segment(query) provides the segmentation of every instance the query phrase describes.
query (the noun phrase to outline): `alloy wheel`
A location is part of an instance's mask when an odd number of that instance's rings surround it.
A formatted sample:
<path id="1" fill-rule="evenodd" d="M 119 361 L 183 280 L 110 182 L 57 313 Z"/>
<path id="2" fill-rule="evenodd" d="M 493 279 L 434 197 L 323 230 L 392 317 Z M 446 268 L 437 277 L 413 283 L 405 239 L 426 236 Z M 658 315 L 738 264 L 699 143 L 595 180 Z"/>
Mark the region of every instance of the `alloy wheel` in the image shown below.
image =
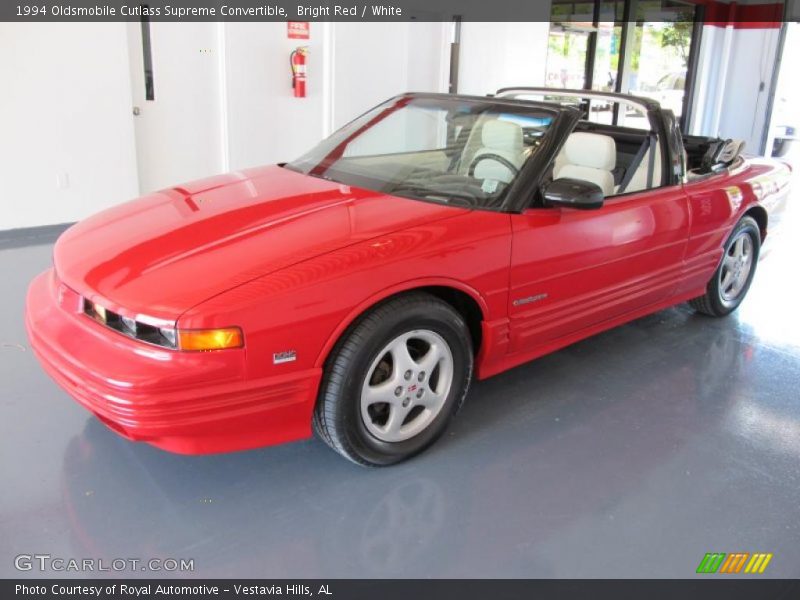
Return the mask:
<path id="1" fill-rule="evenodd" d="M 423 431 L 437 416 L 445 403 L 453 382 L 454 363 L 451 349 L 442 336 L 430 330 L 413 330 L 395 337 L 380 351 L 370 366 L 362 386 L 360 406 L 362 419 L 369 433 L 383 442 L 401 442 L 411 438 Z"/>
<path id="2" fill-rule="evenodd" d="M 722 262 L 722 267 L 719 271 L 719 289 L 722 302 L 727 305 L 734 303 L 745 288 L 753 267 L 754 248 L 752 239 L 747 231 L 741 231 L 730 245 Z"/>

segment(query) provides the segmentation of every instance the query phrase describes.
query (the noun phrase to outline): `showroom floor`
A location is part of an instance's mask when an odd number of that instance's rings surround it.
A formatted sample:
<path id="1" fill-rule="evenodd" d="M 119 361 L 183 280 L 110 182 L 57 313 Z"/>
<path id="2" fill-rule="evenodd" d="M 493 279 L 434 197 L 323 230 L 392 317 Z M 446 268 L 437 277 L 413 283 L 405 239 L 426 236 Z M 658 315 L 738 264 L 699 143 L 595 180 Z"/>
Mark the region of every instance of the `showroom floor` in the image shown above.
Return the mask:
<path id="1" fill-rule="evenodd" d="M 199 577 L 613 577 L 690 577 L 706 552 L 773 552 L 767 576 L 800 577 L 800 317 L 797 270 L 799 219 L 794 217 L 760 266 L 751 294 L 734 317 L 718 320 L 697 316 L 684 305 L 647 317 L 476 385 L 465 407 L 444 439 L 423 456 L 394 468 L 368 471 L 346 462 L 317 440 L 238 454 L 187 458 L 125 441 L 94 420 L 43 374 L 29 349 L 21 320 L 26 283 L 50 263 L 50 239 L 0 245 L 4 292 L 0 300 L 0 373 L 4 386 L 0 408 L 0 467 L 4 479 L 0 504 L 0 577 L 14 577 L 13 556 L 43 552 L 61 558 L 192 558 Z"/>

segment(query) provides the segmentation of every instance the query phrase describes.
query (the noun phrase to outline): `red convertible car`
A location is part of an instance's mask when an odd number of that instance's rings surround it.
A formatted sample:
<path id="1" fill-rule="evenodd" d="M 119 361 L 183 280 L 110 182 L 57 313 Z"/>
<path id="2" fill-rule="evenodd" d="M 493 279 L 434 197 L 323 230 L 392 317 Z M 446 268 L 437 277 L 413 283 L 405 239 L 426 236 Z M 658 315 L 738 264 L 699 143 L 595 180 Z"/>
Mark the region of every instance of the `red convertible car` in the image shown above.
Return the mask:
<path id="1" fill-rule="evenodd" d="M 55 244 L 54 265 L 29 286 L 26 321 L 31 344 L 47 372 L 98 419 L 123 436 L 175 452 L 197 454 L 245 449 L 310 437 L 313 428 L 333 449 L 360 465 L 390 465 L 418 453 L 439 437 L 466 397 L 473 375 L 485 378 L 637 317 L 686 301 L 701 313 L 721 318 L 737 308 L 749 290 L 765 235 L 776 223 L 788 193 L 789 169 L 781 163 L 743 158 L 733 140 L 682 136 L 673 115 L 651 100 L 611 94 L 516 87 L 485 97 L 414 93 L 398 96 L 363 114 L 294 162 L 250 169 L 166 189 L 103 212 L 69 228 Z M 612 111 L 591 111 L 592 101 L 614 106 Z"/>

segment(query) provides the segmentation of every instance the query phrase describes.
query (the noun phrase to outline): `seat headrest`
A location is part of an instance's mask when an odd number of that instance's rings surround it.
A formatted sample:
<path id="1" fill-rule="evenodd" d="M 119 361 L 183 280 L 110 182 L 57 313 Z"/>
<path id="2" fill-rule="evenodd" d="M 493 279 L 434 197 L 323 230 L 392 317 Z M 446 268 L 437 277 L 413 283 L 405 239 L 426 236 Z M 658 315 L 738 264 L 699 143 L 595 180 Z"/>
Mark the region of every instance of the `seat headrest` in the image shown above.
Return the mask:
<path id="1" fill-rule="evenodd" d="M 616 165 L 616 146 L 615 141 L 612 137 L 599 134 L 580 132 L 575 132 L 568 137 L 563 150 L 565 159 L 568 164 L 609 171 L 613 170 Z"/>
<path id="2" fill-rule="evenodd" d="M 483 124 L 481 132 L 482 145 L 486 148 L 516 153 L 521 152 L 523 146 L 522 142 L 523 138 L 522 129 L 518 124 L 507 121 L 495 119 Z"/>

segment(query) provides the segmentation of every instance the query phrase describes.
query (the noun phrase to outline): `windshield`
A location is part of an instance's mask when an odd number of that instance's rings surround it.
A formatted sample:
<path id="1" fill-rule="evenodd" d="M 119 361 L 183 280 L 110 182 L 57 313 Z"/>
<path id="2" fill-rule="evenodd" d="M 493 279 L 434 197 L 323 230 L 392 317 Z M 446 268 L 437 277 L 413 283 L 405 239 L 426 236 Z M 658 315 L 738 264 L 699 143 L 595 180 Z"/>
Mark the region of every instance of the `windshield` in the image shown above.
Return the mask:
<path id="1" fill-rule="evenodd" d="M 475 208 L 497 209 L 524 164 L 536 151 L 556 115 L 552 108 L 507 104 L 489 100 L 448 97 L 403 96 L 386 102 L 348 124 L 286 167 L 302 173 L 384 193 Z"/>

